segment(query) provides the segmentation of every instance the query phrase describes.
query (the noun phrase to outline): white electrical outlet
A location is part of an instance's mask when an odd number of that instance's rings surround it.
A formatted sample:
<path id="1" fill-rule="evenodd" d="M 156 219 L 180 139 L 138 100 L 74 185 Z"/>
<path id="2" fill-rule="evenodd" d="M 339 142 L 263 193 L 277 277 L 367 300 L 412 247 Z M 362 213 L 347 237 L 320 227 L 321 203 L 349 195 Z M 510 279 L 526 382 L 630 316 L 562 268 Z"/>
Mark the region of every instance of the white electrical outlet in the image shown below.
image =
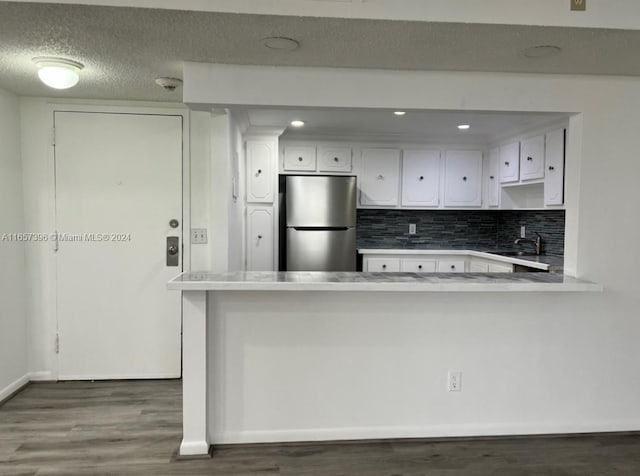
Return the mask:
<path id="1" fill-rule="evenodd" d="M 416 224 L 409 224 L 409 234 L 416 234 Z"/>
<path id="2" fill-rule="evenodd" d="M 207 229 L 201 228 L 192 228 L 191 231 L 191 243 L 194 244 L 206 244 L 207 242 Z"/>
<path id="3" fill-rule="evenodd" d="M 521 238 L 525 238 L 526 236 L 526 228 L 525 226 L 521 226 L 520 231 L 520 236 Z"/>
<path id="4" fill-rule="evenodd" d="M 462 372 L 458 371 L 449 371 L 448 376 L 448 392 L 460 392 L 462 383 Z"/>

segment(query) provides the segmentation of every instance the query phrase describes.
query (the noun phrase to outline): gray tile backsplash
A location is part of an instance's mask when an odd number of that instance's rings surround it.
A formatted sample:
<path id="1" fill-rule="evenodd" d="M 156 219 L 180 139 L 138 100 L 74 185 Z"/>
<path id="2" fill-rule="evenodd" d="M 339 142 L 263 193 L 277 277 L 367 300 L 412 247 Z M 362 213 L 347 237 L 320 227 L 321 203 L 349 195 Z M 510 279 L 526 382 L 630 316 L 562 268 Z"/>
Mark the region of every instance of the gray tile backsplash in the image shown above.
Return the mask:
<path id="1" fill-rule="evenodd" d="M 503 210 L 407 210 L 359 209 L 357 219 L 357 244 L 359 248 L 382 248 L 411 249 L 415 248 L 448 249 L 482 248 L 493 249 L 518 249 L 519 245 L 512 243 L 520 234 L 520 226 L 525 225 L 528 237 L 534 237 L 536 232 L 540 233 L 544 241 L 546 254 L 563 255 L 565 211 L 560 210 L 521 211 Z M 417 232 L 414 236 L 408 234 L 409 223 L 417 224 Z M 530 246 L 524 243 L 523 247 Z"/>

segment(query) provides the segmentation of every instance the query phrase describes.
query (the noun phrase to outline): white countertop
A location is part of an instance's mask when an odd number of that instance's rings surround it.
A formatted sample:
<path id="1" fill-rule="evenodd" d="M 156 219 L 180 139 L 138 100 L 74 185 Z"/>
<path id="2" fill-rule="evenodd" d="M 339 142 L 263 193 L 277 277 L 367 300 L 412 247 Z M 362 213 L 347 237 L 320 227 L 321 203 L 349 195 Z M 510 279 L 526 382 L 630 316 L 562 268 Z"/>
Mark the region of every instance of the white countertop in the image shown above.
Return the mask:
<path id="1" fill-rule="evenodd" d="M 543 270 L 549 270 L 550 267 L 560 267 L 564 264 L 562 257 L 556 256 L 542 255 L 538 256 L 534 255 L 512 256 L 505 256 L 488 252 L 469 250 L 423 249 L 359 249 L 358 253 L 364 255 L 429 255 L 440 256 L 444 255 L 455 256 L 469 256 L 488 259 L 501 262 L 520 265 Z"/>
<path id="2" fill-rule="evenodd" d="M 170 281 L 167 286 L 171 290 L 194 291 L 338 291 L 411 292 L 570 292 L 603 291 L 601 285 L 554 273 L 391 273 L 347 272 L 245 272 L 211 273 L 205 272 L 183 273 Z"/>

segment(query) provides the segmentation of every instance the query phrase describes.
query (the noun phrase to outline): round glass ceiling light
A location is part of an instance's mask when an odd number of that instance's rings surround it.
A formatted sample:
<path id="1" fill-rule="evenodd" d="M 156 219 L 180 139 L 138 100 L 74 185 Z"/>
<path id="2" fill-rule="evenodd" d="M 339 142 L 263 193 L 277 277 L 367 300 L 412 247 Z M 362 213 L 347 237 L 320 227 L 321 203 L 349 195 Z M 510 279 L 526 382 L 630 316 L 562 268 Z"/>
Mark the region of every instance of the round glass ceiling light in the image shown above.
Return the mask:
<path id="1" fill-rule="evenodd" d="M 289 124 L 294 127 L 303 127 L 305 123 L 303 121 L 299 120 L 294 120 Z"/>
<path id="2" fill-rule="evenodd" d="M 76 85 L 79 80 L 79 71 L 83 69 L 84 65 L 78 62 L 62 58 L 48 57 L 37 57 L 32 59 L 38 68 L 38 75 L 41 81 L 46 85 L 55 89 L 67 89 Z"/>
<path id="3" fill-rule="evenodd" d="M 527 48 L 521 51 L 521 55 L 526 58 L 533 59 L 546 58 L 550 57 L 555 56 L 561 53 L 562 49 L 560 47 L 553 45 L 540 45 Z"/>

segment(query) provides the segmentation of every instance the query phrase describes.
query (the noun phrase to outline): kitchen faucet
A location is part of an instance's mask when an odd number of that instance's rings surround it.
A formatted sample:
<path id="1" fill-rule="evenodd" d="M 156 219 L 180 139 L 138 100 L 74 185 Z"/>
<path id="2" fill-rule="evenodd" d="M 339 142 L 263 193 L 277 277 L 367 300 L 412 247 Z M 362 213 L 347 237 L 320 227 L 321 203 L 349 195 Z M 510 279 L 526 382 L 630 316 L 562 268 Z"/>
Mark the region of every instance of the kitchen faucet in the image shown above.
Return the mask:
<path id="1" fill-rule="evenodd" d="M 532 243 L 535 247 L 535 251 L 536 255 L 540 255 L 542 250 L 542 237 L 536 231 L 536 239 L 520 238 L 516 239 L 513 244 Z"/>

